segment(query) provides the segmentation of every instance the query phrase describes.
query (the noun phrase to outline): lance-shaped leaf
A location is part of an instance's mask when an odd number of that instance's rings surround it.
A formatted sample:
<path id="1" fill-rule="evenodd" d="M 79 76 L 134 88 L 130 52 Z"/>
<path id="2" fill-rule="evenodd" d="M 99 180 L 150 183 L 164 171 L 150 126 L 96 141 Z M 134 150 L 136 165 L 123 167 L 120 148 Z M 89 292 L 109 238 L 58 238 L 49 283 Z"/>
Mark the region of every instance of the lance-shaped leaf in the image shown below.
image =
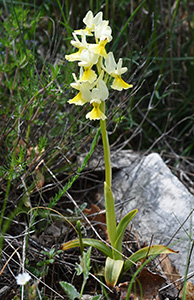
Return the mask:
<path id="1" fill-rule="evenodd" d="M 123 217 L 123 218 L 119 223 L 117 226 L 116 231 L 116 240 L 114 246 L 114 248 L 118 250 L 120 252 L 122 252 L 122 245 L 123 237 L 128 225 L 133 218 L 136 214 L 138 210 L 136 209 L 133 210 Z M 117 258 L 116 256 L 116 259 L 120 259 L 119 257 Z"/>
<path id="2" fill-rule="evenodd" d="M 103 253 L 104 253 L 104 255 L 108 257 L 112 257 L 112 252 L 110 248 L 105 244 L 102 241 L 94 239 L 88 238 L 83 238 L 82 241 L 83 241 L 83 245 L 86 246 L 90 247 L 91 246 L 97 249 Z M 79 239 L 74 239 L 76 240 L 72 240 L 62 245 L 62 250 L 65 250 L 77 247 L 80 247 Z"/>
<path id="3" fill-rule="evenodd" d="M 125 261 L 124 266 L 124 270 L 125 272 L 135 264 L 133 263 L 135 263 L 143 259 L 144 259 L 149 256 L 156 256 L 160 254 L 165 254 L 178 253 L 178 251 L 175 251 L 163 245 L 152 245 L 154 246 L 146 247 L 145 247 L 137 251 L 129 257 L 129 259 Z"/>
<path id="4" fill-rule="evenodd" d="M 122 260 L 116 260 L 112 259 L 109 257 L 107 257 L 105 265 L 105 279 L 107 286 L 111 287 L 112 289 L 115 286 L 118 280 L 122 270 L 124 261 Z"/>
<path id="5" fill-rule="evenodd" d="M 108 236 L 110 240 L 111 245 L 113 246 L 116 240 L 116 223 L 115 208 L 113 195 L 111 189 L 105 181 L 104 184 L 104 194 L 106 213 L 106 222 L 107 226 Z"/>

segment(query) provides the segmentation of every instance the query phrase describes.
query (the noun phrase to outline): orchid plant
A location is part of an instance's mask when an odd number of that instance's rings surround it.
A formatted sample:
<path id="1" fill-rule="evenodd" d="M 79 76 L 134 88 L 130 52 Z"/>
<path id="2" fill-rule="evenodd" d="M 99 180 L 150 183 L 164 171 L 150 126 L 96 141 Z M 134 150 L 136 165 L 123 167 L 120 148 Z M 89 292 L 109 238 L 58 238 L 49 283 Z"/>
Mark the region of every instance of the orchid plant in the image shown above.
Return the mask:
<path id="1" fill-rule="evenodd" d="M 122 245 L 123 237 L 129 223 L 137 213 L 137 209 L 133 210 L 123 217 L 117 226 L 116 218 L 114 200 L 111 188 L 112 184 L 112 172 L 110 156 L 110 149 L 106 125 L 106 119 L 105 102 L 109 97 L 109 91 L 107 82 L 112 81 L 111 88 L 120 91 L 132 88 L 132 84 L 129 84 L 122 79 L 121 75 L 127 71 L 127 67 L 122 67 L 122 58 L 119 59 L 117 64 L 112 52 L 107 53 L 105 46 L 112 40 L 112 31 L 109 25 L 109 21 L 103 20 L 103 15 L 101 11 L 95 15 L 89 10 L 83 20 L 85 27 L 84 29 L 75 30 L 73 33 L 73 39 L 70 43 L 79 51 L 65 56 L 68 61 L 73 62 L 77 61 L 80 68 L 79 78 L 73 73 L 74 82 L 70 86 L 78 91 L 77 95 L 68 101 L 70 104 L 83 105 L 89 103 L 92 107 L 91 111 L 86 114 L 86 118 L 92 120 L 100 120 L 101 133 L 103 145 L 105 166 L 105 172 L 104 193 L 106 217 L 107 230 L 110 246 L 99 240 L 88 238 L 83 238 L 83 245 L 95 247 L 106 255 L 105 271 L 104 272 L 106 284 L 111 287 L 115 286 L 122 271 L 126 271 L 138 261 L 148 256 L 163 253 L 172 253 L 174 251 L 162 245 L 157 245 L 141 249 L 132 255 L 124 262 L 122 254 Z M 80 246 L 80 240 L 76 239 L 63 244 L 63 250 Z M 94 43 L 88 43 L 86 38 L 93 39 Z"/>

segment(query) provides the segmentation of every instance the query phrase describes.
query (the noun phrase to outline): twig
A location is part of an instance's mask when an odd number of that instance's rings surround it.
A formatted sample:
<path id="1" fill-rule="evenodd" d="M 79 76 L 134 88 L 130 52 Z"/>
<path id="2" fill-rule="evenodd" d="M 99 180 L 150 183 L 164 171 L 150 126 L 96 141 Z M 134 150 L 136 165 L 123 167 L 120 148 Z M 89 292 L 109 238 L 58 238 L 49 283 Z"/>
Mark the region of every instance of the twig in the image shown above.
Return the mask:
<path id="1" fill-rule="evenodd" d="M 185 278 L 185 276 L 182 276 L 182 277 L 171 283 L 170 283 L 167 285 L 159 289 L 158 292 L 161 292 L 165 290 L 173 285 L 177 283 L 180 284 L 182 284 L 184 282 Z M 192 273 L 187 274 L 186 278 L 187 280 L 193 277 L 194 275 L 194 271 L 190 272 Z"/>

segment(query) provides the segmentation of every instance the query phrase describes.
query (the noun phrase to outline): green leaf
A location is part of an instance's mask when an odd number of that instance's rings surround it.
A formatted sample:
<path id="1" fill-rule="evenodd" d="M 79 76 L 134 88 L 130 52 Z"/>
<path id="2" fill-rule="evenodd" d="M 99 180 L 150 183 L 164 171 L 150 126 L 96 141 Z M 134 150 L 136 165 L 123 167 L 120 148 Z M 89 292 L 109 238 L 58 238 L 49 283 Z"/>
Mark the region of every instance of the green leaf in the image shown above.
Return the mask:
<path id="1" fill-rule="evenodd" d="M 75 298 L 79 298 L 80 294 L 79 293 L 73 285 L 69 283 L 62 281 L 61 280 L 60 284 L 63 289 L 70 299 L 70 300 L 74 300 Z"/>
<path id="2" fill-rule="evenodd" d="M 36 267 L 40 267 L 44 266 L 44 262 L 42 261 L 38 262 L 36 265 L 38 266 Z"/>
<path id="3" fill-rule="evenodd" d="M 113 246 L 115 242 L 116 238 L 116 220 L 115 211 L 114 200 L 113 195 L 111 189 L 107 184 L 108 183 L 104 182 L 104 194 L 106 213 L 106 220 L 108 235 L 111 245 Z"/>
<path id="4" fill-rule="evenodd" d="M 83 245 L 88 247 L 91 246 L 97 249 L 103 253 L 104 253 L 105 256 L 113 258 L 112 257 L 112 252 L 110 248 L 105 244 L 101 241 L 94 239 L 87 238 L 83 238 Z M 65 250 L 73 248 L 78 247 L 80 246 L 79 241 L 79 239 L 74 239 L 76 240 L 72 240 L 62 245 L 62 249 Z"/>
<path id="5" fill-rule="evenodd" d="M 52 80 L 53 82 L 56 78 L 60 70 L 59 67 L 58 63 L 56 66 L 50 65 L 50 66 L 52 73 Z"/>
<path id="6" fill-rule="evenodd" d="M 81 230 L 81 224 L 79 219 L 77 222 L 77 227 L 79 239 L 80 249 L 81 255 L 83 255 L 84 248 L 83 244 L 83 240 Z"/>
<path id="7" fill-rule="evenodd" d="M 83 252 L 82 258 L 81 256 L 79 257 L 80 261 L 80 264 L 76 263 L 77 267 L 76 266 L 77 274 L 77 275 L 81 275 L 83 272 L 85 280 L 87 280 L 89 276 L 89 272 L 91 268 L 90 265 L 90 258 L 92 246 L 91 248 L 90 246 L 87 252 Z"/>
<path id="8" fill-rule="evenodd" d="M 124 31 L 127 27 L 129 23 L 130 23 L 132 19 L 136 14 L 141 7 L 145 2 L 145 0 L 143 0 L 136 8 L 130 16 L 126 22 L 123 27 L 120 31 L 118 36 L 115 40 L 111 48 L 111 51 L 114 51 L 119 41 L 122 37 Z"/>
<path id="9" fill-rule="evenodd" d="M 83 272 L 82 266 L 76 262 L 75 264 L 76 264 L 75 270 L 77 271 L 77 276 L 80 276 Z"/>
<path id="10" fill-rule="evenodd" d="M 133 218 L 136 214 L 138 210 L 136 209 L 133 210 L 123 217 L 123 218 L 119 223 L 117 226 L 116 231 L 116 235 L 117 237 L 115 242 L 114 247 L 115 248 L 120 252 L 122 252 L 122 243 L 124 234 L 128 225 Z M 118 259 L 120 259 L 119 257 Z"/>
<path id="11" fill-rule="evenodd" d="M 134 265 L 133 262 L 135 263 L 143 259 L 144 259 L 149 256 L 156 256 L 160 254 L 167 254 L 174 253 L 178 253 L 178 252 L 166 247 L 167 246 L 161 245 L 154 245 L 149 247 L 145 247 L 139 250 L 130 256 L 129 259 L 125 261 L 124 266 L 124 270 L 125 272 Z"/>
<path id="12" fill-rule="evenodd" d="M 115 287 L 116 284 L 121 273 L 123 267 L 124 261 L 122 260 L 116 260 L 112 259 L 109 257 L 107 257 L 105 265 L 105 279 L 107 286 L 112 288 Z"/>
<path id="13" fill-rule="evenodd" d="M 88 251 L 83 253 L 83 259 L 85 264 L 84 267 L 84 271 L 86 274 L 88 278 L 89 276 L 89 270 L 91 269 L 90 262 L 91 251 L 92 247 L 89 247 Z"/>
<path id="14" fill-rule="evenodd" d="M 50 257 L 53 257 L 55 254 L 55 248 L 51 248 L 51 249 L 48 253 L 47 255 Z"/>
<path id="15" fill-rule="evenodd" d="M 48 263 L 53 264 L 54 262 L 54 258 L 53 260 L 52 258 L 48 260 Z"/>

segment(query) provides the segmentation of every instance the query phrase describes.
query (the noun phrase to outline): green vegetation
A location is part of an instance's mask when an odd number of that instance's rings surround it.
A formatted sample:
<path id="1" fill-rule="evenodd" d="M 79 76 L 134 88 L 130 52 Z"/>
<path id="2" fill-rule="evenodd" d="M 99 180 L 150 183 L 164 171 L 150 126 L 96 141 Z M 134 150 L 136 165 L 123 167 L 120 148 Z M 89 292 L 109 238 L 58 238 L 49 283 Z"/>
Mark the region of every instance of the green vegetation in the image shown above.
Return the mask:
<path id="1" fill-rule="evenodd" d="M 82 19 L 90 9 L 95 14 L 102 11 L 112 28 L 114 40 L 106 46 L 108 51 L 114 51 L 115 57 L 123 57 L 123 65 L 129 69 L 124 77 L 125 81 L 133 84 L 133 89 L 118 93 L 112 90 L 107 109 L 108 120 L 107 125 L 111 149 L 129 149 L 146 152 L 156 151 L 164 157 L 177 176 L 183 168 L 185 172 L 184 180 L 187 184 L 193 186 L 192 158 L 194 146 L 193 133 L 194 107 L 193 101 L 194 89 L 194 2 L 185 0 L 165 1 L 144 0 L 140 1 L 71 1 L 67 0 L 61 1 L 19 1 L 9 0 L 1 1 L 0 16 L 0 172 L 0 272 L 1 278 L 0 289 L 13 281 L 13 276 L 8 270 L 8 263 L 16 276 L 20 271 L 20 267 L 36 272 L 34 279 L 35 283 L 33 287 L 36 291 L 32 299 L 40 299 L 39 294 L 40 290 L 42 299 L 54 299 L 56 294 L 59 300 L 64 294 L 59 282 L 66 281 L 76 286 L 76 290 L 81 291 L 80 281 L 76 279 L 75 264 L 78 260 L 78 250 L 61 254 L 58 250 L 64 242 L 77 237 L 75 230 L 56 213 L 52 210 L 32 209 L 40 206 L 53 209 L 66 217 L 76 226 L 76 219 L 84 220 L 84 203 L 95 203 L 95 185 L 103 183 L 102 175 L 97 176 L 85 169 L 86 164 L 95 151 L 102 148 L 98 121 L 89 121 L 85 119 L 87 107 L 77 107 L 69 105 L 67 101 L 75 95 L 70 87 L 73 72 L 77 73 L 76 64 L 67 63 L 65 55 L 72 53 L 71 36 L 72 31 L 83 26 Z M 94 279 L 95 283 L 90 283 L 88 277 L 84 290 L 92 293 L 93 288 L 104 297 L 110 292 Z M 90 271 L 99 270 L 104 263 L 96 262 L 91 253 Z M 85 237 L 92 238 L 93 230 L 84 225 L 81 232 Z M 77 167 L 77 157 L 85 153 L 85 159 L 81 166 Z M 10 296 L 13 289 L 19 294 L 16 286 L 10 286 Z"/>

